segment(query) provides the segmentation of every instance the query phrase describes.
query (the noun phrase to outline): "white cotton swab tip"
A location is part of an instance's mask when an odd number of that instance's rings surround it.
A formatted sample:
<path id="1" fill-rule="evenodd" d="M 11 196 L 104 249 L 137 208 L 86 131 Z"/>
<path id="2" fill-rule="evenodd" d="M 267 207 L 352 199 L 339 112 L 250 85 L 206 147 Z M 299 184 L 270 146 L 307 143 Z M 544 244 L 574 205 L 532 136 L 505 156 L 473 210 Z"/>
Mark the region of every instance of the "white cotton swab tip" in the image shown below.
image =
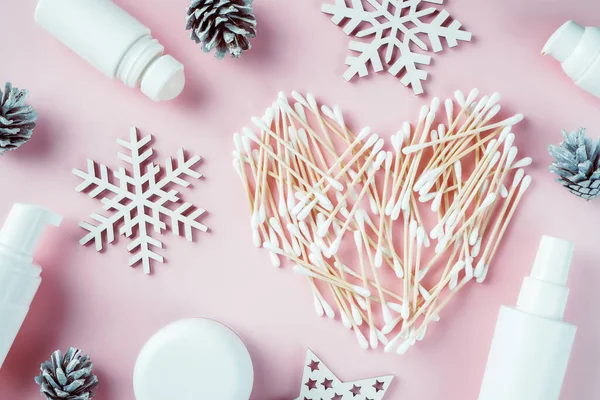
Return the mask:
<path id="1" fill-rule="evenodd" d="M 468 256 L 465 260 L 465 274 L 466 278 L 470 280 L 471 279 L 474 277 L 474 270 L 472 262 L 472 259 L 469 257 Z"/>
<path id="2" fill-rule="evenodd" d="M 524 178 L 519 189 L 519 194 L 521 194 L 525 192 L 529 187 L 532 181 L 531 177 L 529 175 Z"/>
<path id="3" fill-rule="evenodd" d="M 329 319 L 335 319 L 335 313 L 332 307 L 323 299 L 322 298 L 322 302 L 325 313 Z"/>
<path id="4" fill-rule="evenodd" d="M 320 317 L 323 317 L 324 315 L 324 310 L 321 302 L 316 294 L 314 295 L 313 296 L 313 302 L 316 314 Z"/>
<path id="5" fill-rule="evenodd" d="M 394 271 L 397 277 L 397 278 L 402 279 L 404 276 L 404 272 L 402 267 L 399 261 L 398 261 L 395 257 L 393 261 L 394 267 Z"/>
<path id="6" fill-rule="evenodd" d="M 317 234 L 319 237 L 323 237 L 327 236 L 327 232 L 329 232 L 329 228 L 331 225 L 331 221 L 326 221 L 320 225 L 318 225 Z"/>
<path id="7" fill-rule="evenodd" d="M 272 265 L 276 268 L 279 268 L 281 265 L 281 261 L 278 255 L 274 253 L 269 253 Z"/>
<path id="8" fill-rule="evenodd" d="M 374 264 L 376 268 L 381 268 L 381 267 L 383 263 L 383 254 L 381 249 L 379 248 L 378 248 L 375 255 Z"/>
<path id="9" fill-rule="evenodd" d="M 299 265 L 295 265 L 293 268 L 293 271 L 298 274 L 301 275 L 310 277 L 314 277 L 315 275 L 313 272 L 308 269 L 304 267 Z"/>
<path id="10" fill-rule="evenodd" d="M 372 349 L 376 349 L 378 346 L 379 341 L 378 340 L 376 331 L 374 327 L 372 327 L 370 328 L 369 337 L 370 346 Z"/>
<path id="11" fill-rule="evenodd" d="M 477 241 L 479 234 L 479 227 L 474 227 L 474 228 L 469 237 L 469 245 L 474 246 Z"/>
<path id="12" fill-rule="evenodd" d="M 394 319 L 390 324 L 384 325 L 382 329 L 382 333 L 386 335 L 392 332 L 401 320 L 402 319 L 396 318 L 398 319 Z"/>
<path id="13" fill-rule="evenodd" d="M 354 321 L 357 326 L 361 326 L 363 322 L 363 320 L 360 311 L 357 306 L 353 304 L 355 303 L 351 303 L 351 310 L 352 316 Z"/>
<path id="14" fill-rule="evenodd" d="M 258 229 L 253 229 L 252 233 L 253 237 L 253 243 L 255 246 L 260 248 L 262 245 L 262 243 L 260 235 Z"/>
<path id="15" fill-rule="evenodd" d="M 354 292 L 361 296 L 366 298 L 371 296 L 371 293 L 369 289 L 360 286 L 354 285 L 352 285 L 352 290 L 353 288 Z"/>
<path id="16" fill-rule="evenodd" d="M 480 92 L 479 89 L 475 88 L 474 87 L 469 93 L 465 102 L 465 106 L 469 105 L 478 97 Z"/>
<path id="17" fill-rule="evenodd" d="M 492 193 L 488 194 L 482 203 L 480 207 L 480 210 L 482 210 L 488 207 L 493 203 L 496 201 L 496 197 L 497 197 L 495 193 Z"/>
<path id="18" fill-rule="evenodd" d="M 511 166 L 516 157 L 518 153 L 518 148 L 514 146 L 512 146 L 508 151 L 508 153 L 506 161 L 506 166 Z"/>
<path id="19" fill-rule="evenodd" d="M 401 313 L 402 307 L 402 305 L 397 303 L 391 302 L 387 302 L 387 305 L 389 309 L 398 313 Z"/>
<path id="20" fill-rule="evenodd" d="M 332 243 L 329 249 L 329 253 L 333 255 L 337 253 L 341 244 L 341 237 L 337 237 Z"/>
<path id="21" fill-rule="evenodd" d="M 252 140 L 257 141 L 259 140 L 255 133 L 250 129 L 246 127 L 245 126 L 242 130 L 244 134 L 245 135 Z"/>
<path id="22" fill-rule="evenodd" d="M 381 138 L 379 138 L 375 144 L 373 148 L 373 152 L 377 153 L 378 152 L 383 148 L 384 144 L 384 140 Z"/>
<path id="23" fill-rule="evenodd" d="M 474 277 L 478 280 L 481 276 L 485 268 L 485 264 L 483 260 L 480 260 L 477 264 L 474 271 Z"/>
<path id="24" fill-rule="evenodd" d="M 500 123 L 502 126 L 506 126 L 511 125 L 511 126 L 515 125 L 519 123 L 524 120 L 524 115 L 522 114 L 517 114 L 505 120 Z"/>
<path id="25" fill-rule="evenodd" d="M 392 323 L 394 318 L 393 317 L 391 314 L 389 309 L 385 303 L 383 303 L 382 306 L 382 312 L 384 320 L 384 322 L 387 324 L 385 325 Z"/>
<path id="26" fill-rule="evenodd" d="M 369 344 L 368 342 L 362 333 L 357 329 L 355 329 L 355 333 L 360 347 L 365 350 L 369 348 Z"/>
<path id="27" fill-rule="evenodd" d="M 341 313 L 341 319 L 343 326 L 347 329 L 352 329 L 352 325 L 350 321 L 346 315 L 345 313 Z"/>
<path id="28" fill-rule="evenodd" d="M 396 353 L 399 355 L 403 355 L 409 350 L 412 345 L 411 342 L 411 340 L 406 340 L 397 348 Z"/>
<path id="29" fill-rule="evenodd" d="M 361 141 L 367 137 L 370 133 L 371 131 L 370 127 L 365 127 L 359 132 L 356 138 L 357 141 Z"/>
<path id="30" fill-rule="evenodd" d="M 364 148 L 365 150 L 371 147 L 380 139 L 378 134 L 375 134 L 375 133 L 370 136 L 369 137 L 363 146 L 363 150 Z"/>
<path id="31" fill-rule="evenodd" d="M 516 189 L 520 183 L 523 178 L 525 173 L 524 169 L 520 168 L 522 169 L 518 169 L 514 176 L 513 181 L 511 187 L 512 189 Z"/>
<path id="32" fill-rule="evenodd" d="M 533 161 L 531 157 L 526 157 L 514 163 L 511 167 L 512 168 L 523 168 L 532 164 L 532 160 Z"/>

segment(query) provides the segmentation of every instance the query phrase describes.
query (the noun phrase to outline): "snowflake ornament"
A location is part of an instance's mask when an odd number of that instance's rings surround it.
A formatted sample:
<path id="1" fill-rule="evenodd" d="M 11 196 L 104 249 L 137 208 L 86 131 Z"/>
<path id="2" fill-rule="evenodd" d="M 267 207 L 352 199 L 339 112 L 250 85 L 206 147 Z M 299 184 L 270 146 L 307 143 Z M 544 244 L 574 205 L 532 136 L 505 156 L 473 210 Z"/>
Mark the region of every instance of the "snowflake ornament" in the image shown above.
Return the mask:
<path id="1" fill-rule="evenodd" d="M 359 54 L 347 57 L 346 62 L 348 68 L 343 76 L 348 81 L 357 75 L 362 78 L 368 74 L 368 62 L 375 72 L 383 71 L 385 64 L 389 73 L 395 76 L 401 75 L 400 80 L 404 86 L 411 86 L 415 94 L 423 94 L 422 82 L 428 77 L 428 73 L 418 67 L 421 65 L 429 65 L 432 57 L 423 53 L 413 51 L 411 43 L 423 51 L 431 50 L 423 39 L 427 36 L 432 50 L 436 52 L 443 50 L 441 39 L 445 39 L 449 48 L 457 46 L 459 40 L 470 41 L 472 34 L 461 29 L 461 23 L 452 19 L 446 10 L 426 6 L 424 3 L 443 4 L 444 0 L 349 0 L 351 5 L 347 6 L 347 0 L 335 0 L 335 4 L 323 4 L 322 12 L 332 15 L 331 19 L 338 27 L 347 21 L 343 29 L 346 34 L 365 39 L 365 41 L 350 41 L 349 50 Z"/>
<path id="2" fill-rule="evenodd" d="M 299 396 L 294 400 L 382 400 L 393 379 L 393 375 L 382 376 L 380 377 L 349 382 L 341 382 L 313 352 L 308 348 L 306 356 L 301 390 Z"/>
<path id="3" fill-rule="evenodd" d="M 75 190 L 79 192 L 89 189 L 88 195 L 92 198 L 99 198 L 109 215 L 94 213 L 90 216 L 94 222 L 83 222 L 79 225 L 89 232 L 79 241 L 82 246 L 94 240 L 97 251 L 102 251 L 105 238 L 108 244 L 113 243 L 118 228 L 118 233 L 132 239 L 126 249 L 132 254 L 128 265 L 133 266 L 141 261 L 145 274 L 151 273 L 151 260 L 163 263 L 164 259 L 154 248 L 162 248 L 162 242 L 151 235 L 150 229 L 159 234 L 168 228 L 163 219 L 170 220 L 170 229 L 174 234 L 185 237 L 189 242 L 193 240 L 192 234 L 194 229 L 205 232 L 209 229 L 198 220 L 206 211 L 186 202 L 180 202 L 179 191 L 169 188 L 173 185 L 188 187 L 190 178 L 199 179 L 202 175 L 193 169 L 202 159 L 196 155 L 186 160 L 184 149 L 180 149 L 175 164 L 171 158 L 167 158 L 163 174 L 161 167 L 148 162 L 154 151 L 149 145 L 152 140 L 151 134 L 139 139 L 136 127 L 131 127 L 129 141 L 117 139 L 117 143 L 125 149 L 126 153 L 118 153 L 119 159 L 131 166 L 131 172 L 122 167 L 116 171 L 109 170 L 105 165 L 100 164 L 98 170 L 93 160 L 87 159 L 87 171 L 73 169 L 73 174 L 84 180 Z"/>

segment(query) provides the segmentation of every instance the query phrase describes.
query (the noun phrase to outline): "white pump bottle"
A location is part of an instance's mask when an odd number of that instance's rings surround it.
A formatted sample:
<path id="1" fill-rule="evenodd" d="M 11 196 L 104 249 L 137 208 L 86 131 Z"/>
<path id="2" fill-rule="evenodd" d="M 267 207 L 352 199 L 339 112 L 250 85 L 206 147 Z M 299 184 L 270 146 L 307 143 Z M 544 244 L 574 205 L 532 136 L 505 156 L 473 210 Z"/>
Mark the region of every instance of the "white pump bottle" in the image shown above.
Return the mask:
<path id="1" fill-rule="evenodd" d="M 565 73 L 580 87 L 597 97 L 600 98 L 600 28 L 592 27 L 584 27 L 573 21 L 568 21 L 559 28 L 550 38 L 541 53 L 550 55 L 560 62 Z"/>
<path id="2" fill-rule="evenodd" d="M 576 327 L 562 320 L 570 289 L 565 286 L 573 253 L 573 245 L 568 242 L 550 237 L 543 236 L 530 276 L 524 279 L 516 307 L 501 306 L 499 315 L 480 393 L 478 400 L 558 400 L 576 331 Z"/>
<path id="3" fill-rule="evenodd" d="M 120 80 L 132 88 L 141 87 L 142 92 L 155 101 L 163 101 L 175 98 L 182 92 L 185 84 L 184 66 L 170 55 L 163 55 L 164 48 L 157 40 L 152 38 L 150 29 L 109 0 L 39 0 L 35 13 L 35 21 L 81 57 L 111 78 Z"/>
<path id="4" fill-rule="evenodd" d="M 59 226 L 62 220 L 61 216 L 35 206 L 20 204 L 15 204 L 12 209 L 0 233 L 0 368 L 3 363 L 29 310 L 30 305 L 41 283 L 41 268 L 33 263 L 33 253 L 46 225 Z"/>

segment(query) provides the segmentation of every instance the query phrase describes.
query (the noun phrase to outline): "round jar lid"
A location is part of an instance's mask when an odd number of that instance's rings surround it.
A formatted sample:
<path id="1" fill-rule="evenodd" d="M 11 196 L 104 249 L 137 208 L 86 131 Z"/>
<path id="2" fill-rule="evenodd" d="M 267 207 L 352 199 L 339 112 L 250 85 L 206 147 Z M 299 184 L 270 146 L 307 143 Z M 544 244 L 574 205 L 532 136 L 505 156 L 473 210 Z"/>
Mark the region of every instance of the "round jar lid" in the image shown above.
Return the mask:
<path id="1" fill-rule="evenodd" d="M 150 338 L 141 351 L 136 362 L 133 380 L 136 400 L 163 400 L 167 399 L 188 400 L 208 399 L 229 400 L 248 400 L 252 391 L 253 379 L 253 366 L 248 350 L 237 334 L 227 327 L 215 321 L 207 319 L 186 319 L 171 324 L 163 328 Z"/>

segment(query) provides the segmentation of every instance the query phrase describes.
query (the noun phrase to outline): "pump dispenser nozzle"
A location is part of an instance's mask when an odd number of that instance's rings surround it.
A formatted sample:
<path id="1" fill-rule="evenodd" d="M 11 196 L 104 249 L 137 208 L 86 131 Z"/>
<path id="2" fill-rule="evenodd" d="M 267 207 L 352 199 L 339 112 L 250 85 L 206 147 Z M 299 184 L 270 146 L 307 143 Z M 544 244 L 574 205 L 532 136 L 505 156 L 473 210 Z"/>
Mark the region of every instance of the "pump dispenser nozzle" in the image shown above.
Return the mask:
<path id="1" fill-rule="evenodd" d="M 13 251 L 24 257 L 29 259 L 33 257 L 33 253 L 46 225 L 50 225 L 58 227 L 62 221 L 62 216 L 37 206 L 22 204 L 14 204 L 8 216 L 0 233 L 0 244 L 6 247 L 9 251 Z"/>

